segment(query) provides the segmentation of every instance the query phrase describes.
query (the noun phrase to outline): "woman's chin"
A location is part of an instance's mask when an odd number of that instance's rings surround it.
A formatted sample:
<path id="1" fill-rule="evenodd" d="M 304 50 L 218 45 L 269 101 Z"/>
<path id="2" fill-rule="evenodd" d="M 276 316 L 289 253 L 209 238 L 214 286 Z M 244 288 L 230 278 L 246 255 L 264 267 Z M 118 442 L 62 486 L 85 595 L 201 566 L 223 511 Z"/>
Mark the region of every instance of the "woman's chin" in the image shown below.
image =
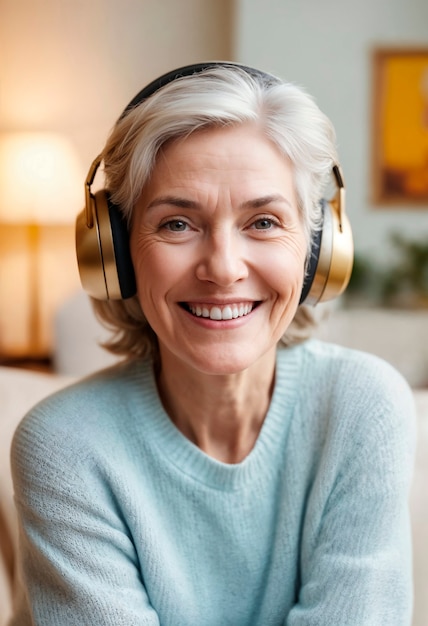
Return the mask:
<path id="1" fill-rule="evenodd" d="M 271 353 L 273 360 L 275 357 L 275 348 L 260 352 L 252 350 L 250 346 L 245 347 L 241 345 L 236 347 L 228 347 L 228 349 L 220 349 L 220 346 L 202 349 L 189 354 L 176 354 L 171 358 L 172 354 L 164 353 L 161 349 L 161 359 L 163 366 L 167 367 L 171 364 L 175 369 L 181 368 L 183 372 L 188 368 L 203 375 L 222 376 L 230 376 L 238 374 L 258 366 L 265 367 L 266 359 L 272 358 L 267 354 Z"/>

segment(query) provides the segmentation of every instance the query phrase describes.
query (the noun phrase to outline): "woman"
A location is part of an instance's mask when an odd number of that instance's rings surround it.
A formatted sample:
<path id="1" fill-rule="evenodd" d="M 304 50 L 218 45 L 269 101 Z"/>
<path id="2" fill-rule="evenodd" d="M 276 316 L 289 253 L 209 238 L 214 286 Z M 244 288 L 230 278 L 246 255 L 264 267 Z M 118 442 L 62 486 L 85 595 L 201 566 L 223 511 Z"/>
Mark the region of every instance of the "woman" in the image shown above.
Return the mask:
<path id="1" fill-rule="evenodd" d="M 320 198 L 336 158 L 332 126 L 311 99 L 298 88 L 249 68 L 220 63 L 172 73 L 147 95 L 137 97 L 117 122 L 102 153 L 111 212 L 118 206 L 129 227 L 129 250 L 138 293 L 128 299 L 96 301 L 97 314 L 116 331 L 109 348 L 128 357 L 124 362 L 84 380 L 40 403 L 22 422 L 13 441 L 12 463 L 20 525 L 24 590 L 13 624 L 90 624 L 186 626 L 355 625 L 410 624 L 411 605 L 411 556 L 407 500 L 411 468 L 413 407 L 408 386 L 390 366 L 371 356 L 308 339 L 312 316 L 301 302 L 313 248 L 323 220 Z"/>

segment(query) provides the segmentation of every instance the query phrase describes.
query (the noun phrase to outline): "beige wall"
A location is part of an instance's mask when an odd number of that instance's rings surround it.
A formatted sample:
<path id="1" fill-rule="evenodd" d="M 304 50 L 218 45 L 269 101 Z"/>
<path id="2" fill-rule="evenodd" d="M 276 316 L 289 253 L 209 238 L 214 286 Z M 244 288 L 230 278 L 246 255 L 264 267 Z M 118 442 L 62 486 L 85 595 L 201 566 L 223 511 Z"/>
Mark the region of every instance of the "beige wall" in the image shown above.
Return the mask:
<path id="1" fill-rule="evenodd" d="M 102 147 L 109 129 L 129 100 L 150 80 L 174 67 L 207 59 L 231 59 L 231 41 L 233 0 L 0 0 L 0 130 L 46 130 L 64 133 L 74 143 L 84 171 Z M 27 306 L 28 277 L 23 236 L 16 233 L 14 243 L 7 228 L 0 226 L 0 351 L 12 349 L 12 344 L 25 350 L 28 321 L 25 314 Z M 44 287 L 40 294 L 44 310 L 42 334 L 45 347 L 51 342 L 51 322 L 53 311 L 78 285 L 72 230 L 56 239 L 56 248 L 52 241 L 42 240 L 44 269 L 41 280 Z"/>
<path id="2" fill-rule="evenodd" d="M 44 129 L 66 131 L 73 137 L 84 162 L 89 161 L 102 146 L 106 133 L 129 100 L 151 79 L 168 70 L 183 64 L 214 58 L 229 58 L 231 51 L 231 13 L 234 0 L 0 0 L 0 79 L 1 83 L 0 124 L 2 129 Z"/>

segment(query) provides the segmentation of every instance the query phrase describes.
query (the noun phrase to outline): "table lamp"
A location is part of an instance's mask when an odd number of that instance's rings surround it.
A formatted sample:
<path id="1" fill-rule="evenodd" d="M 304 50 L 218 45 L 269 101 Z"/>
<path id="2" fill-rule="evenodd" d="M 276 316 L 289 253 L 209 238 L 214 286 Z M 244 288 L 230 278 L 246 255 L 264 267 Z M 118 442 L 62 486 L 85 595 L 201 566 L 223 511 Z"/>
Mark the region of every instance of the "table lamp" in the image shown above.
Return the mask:
<path id="1" fill-rule="evenodd" d="M 0 132 L 0 224 L 25 225 L 28 233 L 28 252 L 30 256 L 29 269 L 30 274 L 29 279 L 29 353 L 36 356 L 40 351 L 40 340 L 39 257 L 39 246 L 40 228 L 45 225 L 56 225 L 69 224 L 74 221 L 76 213 L 82 204 L 83 176 L 75 150 L 67 138 L 56 133 L 34 132 Z"/>

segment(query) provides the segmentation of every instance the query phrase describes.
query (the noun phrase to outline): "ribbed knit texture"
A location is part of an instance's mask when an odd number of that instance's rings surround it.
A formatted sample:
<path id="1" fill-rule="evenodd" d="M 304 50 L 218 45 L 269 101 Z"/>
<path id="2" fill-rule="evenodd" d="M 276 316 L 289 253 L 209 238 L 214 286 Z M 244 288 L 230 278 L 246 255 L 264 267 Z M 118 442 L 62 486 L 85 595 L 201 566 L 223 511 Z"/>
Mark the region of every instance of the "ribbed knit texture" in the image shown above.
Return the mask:
<path id="1" fill-rule="evenodd" d="M 410 531 L 407 504 L 414 444 L 414 410 L 411 392 L 399 374 L 377 358 L 312 340 L 296 347 L 278 350 L 275 387 L 271 405 L 255 447 L 241 464 L 227 465 L 208 457 L 178 431 L 160 405 L 150 362 L 135 361 L 108 369 L 46 399 L 26 415 L 15 436 L 12 452 L 12 465 L 21 530 L 20 549 L 25 586 L 12 626 L 107 626 L 159 625 L 164 626 L 361 626 L 409 626 L 412 600 Z"/>

